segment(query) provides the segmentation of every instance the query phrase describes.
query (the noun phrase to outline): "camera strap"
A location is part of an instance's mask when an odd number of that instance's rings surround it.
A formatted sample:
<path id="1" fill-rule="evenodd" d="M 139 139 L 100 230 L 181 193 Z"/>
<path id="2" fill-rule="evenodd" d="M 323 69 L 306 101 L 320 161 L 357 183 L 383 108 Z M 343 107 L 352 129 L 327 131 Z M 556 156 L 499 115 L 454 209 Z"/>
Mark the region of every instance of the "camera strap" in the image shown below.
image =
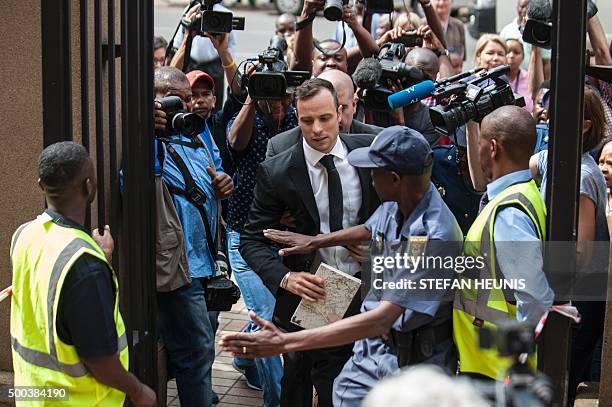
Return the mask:
<path id="1" fill-rule="evenodd" d="M 320 52 L 325 55 L 332 55 L 338 52 L 343 49 L 346 43 L 346 27 L 344 22 L 342 25 L 343 30 L 343 34 L 342 41 L 340 45 L 337 49 L 329 50 L 324 49 L 319 45 L 320 43 L 316 41 L 313 41 L 313 46 Z M 324 41 L 322 42 L 326 42 L 328 41 Z"/>
<path id="2" fill-rule="evenodd" d="M 188 68 L 189 63 L 191 59 L 190 55 L 192 47 L 193 37 L 188 29 L 186 29 L 183 34 L 187 36 L 187 37 L 184 56 L 183 57 L 183 62 L 182 71 L 186 73 Z"/>
<path id="3" fill-rule="evenodd" d="M 296 22 L 296 31 L 298 31 L 306 27 L 311 24 L 314 20 L 316 16 L 316 13 L 311 13 L 306 19 L 299 21 Z"/>
<path id="4" fill-rule="evenodd" d="M 217 247 L 216 242 L 213 238 L 204 203 L 206 202 L 206 194 L 196 184 L 184 161 L 168 141 L 161 140 L 166 146 L 168 152 L 176 164 L 183 177 L 186 189 L 184 190 L 167 184 L 167 186 L 170 193 L 183 196 L 198 209 L 204 225 L 208 247 L 214 261 L 217 262 Z M 171 142 L 178 144 L 175 140 Z M 199 143 L 197 147 L 202 147 Z"/>

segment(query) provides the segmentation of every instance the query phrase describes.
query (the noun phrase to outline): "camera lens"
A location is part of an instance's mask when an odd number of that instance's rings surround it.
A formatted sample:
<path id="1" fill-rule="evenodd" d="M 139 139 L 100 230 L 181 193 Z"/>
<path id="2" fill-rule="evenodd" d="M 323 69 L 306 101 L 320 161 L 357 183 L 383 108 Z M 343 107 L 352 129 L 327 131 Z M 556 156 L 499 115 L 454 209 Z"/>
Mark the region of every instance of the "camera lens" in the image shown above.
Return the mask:
<path id="1" fill-rule="evenodd" d="M 536 25 L 538 26 L 534 26 L 532 33 L 533 34 L 532 38 L 536 41 L 537 44 L 549 44 L 551 40 L 551 32 L 550 27 L 549 27 L 545 25 Z"/>
<path id="2" fill-rule="evenodd" d="M 329 0 L 325 2 L 324 11 L 323 13 L 325 18 L 330 21 L 340 21 L 342 18 L 342 8 L 343 4 L 342 0 Z"/>
<path id="3" fill-rule="evenodd" d="M 188 136 L 195 136 L 199 134 L 204 130 L 205 126 L 205 122 L 203 118 L 194 113 L 177 113 L 172 119 L 172 127 L 177 130 Z"/>

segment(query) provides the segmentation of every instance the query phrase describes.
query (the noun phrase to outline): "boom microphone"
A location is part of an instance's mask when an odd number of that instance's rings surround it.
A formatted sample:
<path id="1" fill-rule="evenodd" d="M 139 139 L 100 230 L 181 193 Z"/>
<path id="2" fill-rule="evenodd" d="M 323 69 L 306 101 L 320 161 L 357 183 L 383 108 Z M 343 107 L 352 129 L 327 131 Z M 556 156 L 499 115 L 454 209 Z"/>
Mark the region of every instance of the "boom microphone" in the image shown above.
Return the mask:
<path id="1" fill-rule="evenodd" d="M 406 106 L 428 97 L 433 93 L 436 88 L 435 84 L 431 80 L 427 80 L 393 94 L 388 97 L 388 103 L 391 108 L 394 109 Z"/>
<path id="2" fill-rule="evenodd" d="M 371 89 L 375 87 L 379 80 L 382 74 L 382 65 L 377 59 L 373 58 L 364 58 L 358 65 L 353 75 L 353 80 L 357 87 L 364 89 Z"/>

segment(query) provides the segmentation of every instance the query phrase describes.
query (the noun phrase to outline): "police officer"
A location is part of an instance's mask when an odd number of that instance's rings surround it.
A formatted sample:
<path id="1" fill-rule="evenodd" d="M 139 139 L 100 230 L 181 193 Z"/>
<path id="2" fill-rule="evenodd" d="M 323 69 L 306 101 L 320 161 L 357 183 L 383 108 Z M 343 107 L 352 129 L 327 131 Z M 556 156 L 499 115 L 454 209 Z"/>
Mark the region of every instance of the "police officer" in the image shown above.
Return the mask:
<path id="1" fill-rule="evenodd" d="M 47 147 L 41 154 L 38 164 L 39 184 L 45 193 L 48 209 L 35 219 L 20 226 L 13 235 L 11 247 L 13 278 L 10 327 L 15 386 L 65 387 L 65 399 L 72 405 L 123 405 L 126 394 L 136 406 L 156 406 L 156 394 L 127 370 L 129 359 L 125 327 L 119 309 L 117 277 L 109 264 L 114 245 L 107 225 L 102 235 L 94 231 L 93 238 L 83 226 L 87 207 L 94 199 L 97 188 L 93 164 L 85 148 L 73 142 L 60 142 Z"/>
<path id="2" fill-rule="evenodd" d="M 361 314 L 318 328 L 291 333 L 283 333 L 272 324 L 257 317 L 254 313 L 249 314 L 263 329 L 256 334 L 230 334 L 223 337 L 220 344 L 225 350 L 250 357 L 345 344 L 356 341 L 352 356 L 334 382 L 334 406 L 359 406 L 370 388 L 383 376 L 398 371 L 400 366 L 419 363 L 434 363 L 453 373 L 456 367 L 450 326 L 451 310 L 450 302 L 443 302 L 440 297 L 411 297 L 407 291 L 400 289 L 379 289 L 373 286 L 362 305 Z M 462 233 L 454 217 L 430 181 L 433 158 L 433 154 L 428 142 L 419 132 L 402 126 L 394 126 L 383 130 L 371 146 L 355 150 L 348 155 L 349 162 L 356 167 L 371 168 L 375 189 L 383 203 L 365 224 L 328 234 L 312 237 L 284 231 L 267 230 L 264 234 L 268 239 L 290 246 L 280 251 L 281 255 L 304 253 L 322 247 L 353 244 L 374 239 L 388 256 L 391 242 L 403 242 L 413 252 L 429 252 L 429 245 L 444 242 L 445 255 L 452 256 L 460 253 Z M 400 280 L 411 273 L 391 267 L 385 279 Z M 424 270 L 424 275 L 429 275 L 431 270 Z"/>
<path id="3" fill-rule="evenodd" d="M 465 128 L 461 127 L 453 137 L 455 144 L 433 147 L 434 157 L 434 164 L 432 174 L 432 181 L 437 188 L 442 198 L 456 218 L 464 234 L 466 234 L 478 214 L 480 201 L 483 194 L 472 187 L 467 159 Z"/>
<path id="4" fill-rule="evenodd" d="M 504 106 L 487 115 L 482 121 L 479 135 L 477 126 L 472 122 L 468 123 L 468 149 L 475 151 L 470 156 L 470 163 L 473 179 L 490 179 L 483 202 L 487 202 L 467 234 L 463 254 L 485 258 L 484 266 L 477 274 L 469 273 L 464 276 L 473 282 L 481 280 L 480 287 L 474 284 L 457 292 L 454 305 L 453 318 L 454 339 L 459 352 L 461 372 L 476 376 L 496 379 L 508 369 L 513 361 L 509 358 L 502 358 L 493 350 L 482 350 L 477 343 L 481 327 L 494 328 L 499 321 L 514 319 L 528 322 L 535 326 L 553 301 L 554 295 L 544 274 L 541 241 L 545 240 L 546 208 L 529 170 L 529 160 L 536 142 L 535 122 L 531 115 L 523 109 L 516 106 Z M 498 286 L 482 285 L 486 280 L 501 280 L 510 291 L 503 292 Z M 483 169 L 481 174 L 475 174 L 477 168 Z M 522 280 L 522 284 L 509 285 Z"/>

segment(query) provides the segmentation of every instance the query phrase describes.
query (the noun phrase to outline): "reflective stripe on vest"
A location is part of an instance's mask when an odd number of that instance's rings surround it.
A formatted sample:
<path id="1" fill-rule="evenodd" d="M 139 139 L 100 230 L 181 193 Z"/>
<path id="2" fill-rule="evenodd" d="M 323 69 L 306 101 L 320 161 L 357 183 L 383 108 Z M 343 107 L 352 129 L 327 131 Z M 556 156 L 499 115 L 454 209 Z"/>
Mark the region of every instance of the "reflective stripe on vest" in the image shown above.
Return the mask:
<path id="1" fill-rule="evenodd" d="M 20 344 L 16 338 L 11 337 L 12 348 L 16 352 L 27 362 L 34 365 L 56 371 L 64 373 L 72 377 L 81 377 L 86 375 L 89 372 L 83 363 L 71 364 L 66 364 L 59 361 L 56 357 L 49 354 L 25 347 Z M 120 353 L 128 346 L 126 333 L 118 338 L 118 352 Z"/>
<path id="2" fill-rule="evenodd" d="M 28 224 L 18 228 L 13 236 L 11 263 L 14 269 L 13 280 L 13 295 L 11 299 L 11 336 L 15 386 L 55 386 L 68 388 L 70 393 L 70 405 L 87 406 L 122 406 L 125 400 L 125 393 L 99 382 L 89 371 L 79 356 L 74 345 L 66 344 L 57 334 L 57 314 L 63 285 L 72 266 L 83 256 L 92 256 L 106 264 L 109 268 L 114 289 L 114 309 L 113 314 L 118 342 L 118 357 L 123 367 L 129 370 L 129 357 L 125 326 L 118 305 L 119 290 L 117 276 L 108 263 L 101 249 L 86 231 L 54 223 L 51 217 L 43 214 Z"/>
<path id="3" fill-rule="evenodd" d="M 525 212 L 534 223 L 539 240 L 545 240 L 545 235 L 537 216 L 537 211 L 531 202 L 522 193 L 515 193 L 504 198 L 501 202 L 497 203 L 495 210 L 491 211 L 483 229 L 480 242 L 480 254 L 492 254 L 491 245 L 492 237 L 490 233 L 491 224 L 494 222 L 494 218 L 500 208 L 507 206 L 517 201 L 526 208 Z M 476 302 L 467 298 L 458 293 L 455 297 L 454 304 L 454 308 L 464 311 L 475 317 L 484 321 L 496 322 L 501 320 L 508 319 L 508 313 L 488 306 L 491 289 L 478 289 Z M 493 278 L 497 278 L 497 273 L 492 276 L 491 269 L 491 264 L 481 269 L 480 280 L 488 280 Z M 492 255 L 489 259 L 491 262 Z"/>
<path id="4" fill-rule="evenodd" d="M 62 250 L 55 263 L 52 270 L 48 289 L 47 302 L 47 319 L 49 338 L 49 354 L 33 349 L 28 348 L 20 344 L 17 338 L 11 337 L 12 348 L 27 362 L 31 364 L 64 373 L 72 377 L 81 377 L 87 374 L 88 370 L 82 363 L 70 364 L 63 363 L 58 360 L 56 347 L 54 337 L 54 327 L 55 323 L 53 315 L 53 306 L 57 292 L 57 286 L 63 270 L 67 264 L 77 252 L 83 248 L 87 248 L 95 251 L 96 249 L 88 242 L 80 238 L 75 238 Z M 118 354 L 127 347 L 127 338 L 125 333 L 118 338 Z M 13 248 L 22 230 L 30 223 L 26 223 L 15 232 L 13 240 Z"/>
<path id="5" fill-rule="evenodd" d="M 461 373 L 477 373 L 497 380 L 513 364 L 511 359 L 501 357 L 495 349 L 482 349 L 479 345 L 479 333 L 482 328 L 494 329 L 500 321 L 516 318 L 516 306 L 507 301 L 504 290 L 482 286 L 458 290 L 455 295 L 453 315 L 453 335 L 459 354 Z M 502 279 L 503 275 L 497 263 L 494 237 L 495 219 L 500 210 L 507 207 L 516 207 L 528 216 L 532 221 L 540 241 L 545 240 L 545 226 L 546 208 L 534 182 L 530 181 L 508 187 L 492 200 L 479 215 L 467 234 L 464 244 L 464 256 L 485 256 L 485 267 L 479 269 L 478 275 L 463 274 L 462 278 L 474 281 L 482 279 Z M 535 366 L 535 356 L 529 359 L 529 365 Z M 475 287 L 470 283 L 469 287 Z"/>

